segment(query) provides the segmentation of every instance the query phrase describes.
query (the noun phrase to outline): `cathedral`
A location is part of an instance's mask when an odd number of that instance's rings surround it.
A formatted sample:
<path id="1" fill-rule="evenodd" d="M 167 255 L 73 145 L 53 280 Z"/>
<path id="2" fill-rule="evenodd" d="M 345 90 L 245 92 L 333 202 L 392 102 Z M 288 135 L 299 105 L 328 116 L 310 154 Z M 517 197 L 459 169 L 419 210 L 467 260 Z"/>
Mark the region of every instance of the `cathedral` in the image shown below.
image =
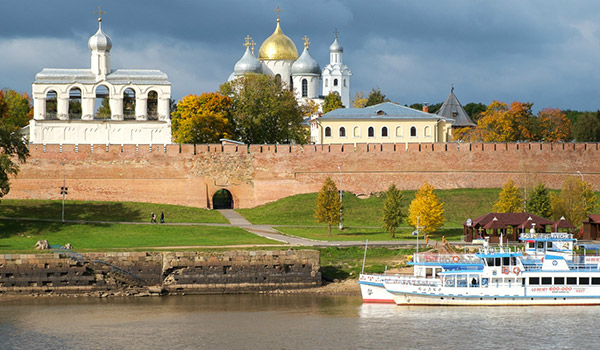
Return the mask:
<path id="1" fill-rule="evenodd" d="M 322 70 L 317 62 L 311 55 L 309 49 L 309 39 L 304 35 L 304 48 L 300 57 L 294 42 L 284 34 L 281 28 L 280 19 L 278 13 L 275 31 L 262 44 L 259 49 L 257 58 L 254 52 L 254 44 L 248 35 L 244 45 L 246 49 L 240 60 L 234 66 L 234 70 L 228 80 L 232 80 L 244 74 L 266 74 L 278 77 L 294 92 L 298 101 L 313 100 L 320 105 L 329 93 L 334 92 L 340 95 L 343 105 L 349 108 L 350 104 L 350 78 L 352 74 L 350 70 L 342 61 L 343 47 L 339 44 L 336 30 L 333 43 L 329 47 L 330 61 Z"/>

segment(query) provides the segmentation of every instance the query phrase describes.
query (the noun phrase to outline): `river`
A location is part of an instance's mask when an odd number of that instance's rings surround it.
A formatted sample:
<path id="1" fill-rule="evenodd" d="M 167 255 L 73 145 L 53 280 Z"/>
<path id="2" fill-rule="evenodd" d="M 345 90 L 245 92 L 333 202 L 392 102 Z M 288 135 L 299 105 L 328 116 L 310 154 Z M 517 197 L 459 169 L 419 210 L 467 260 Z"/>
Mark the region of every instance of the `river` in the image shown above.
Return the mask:
<path id="1" fill-rule="evenodd" d="M 591 349 L 599 347 L 600 336 L 597 329 L 600 307 L 428 307 L 362 304 L 360 297 L 337 297 L 313 295 L 210 295 L 206 296 L 176 296 L 145 298 L 30 298 L 15 300 L 0 300 L 0 348 L 5 349 L 393 349 Z"/>

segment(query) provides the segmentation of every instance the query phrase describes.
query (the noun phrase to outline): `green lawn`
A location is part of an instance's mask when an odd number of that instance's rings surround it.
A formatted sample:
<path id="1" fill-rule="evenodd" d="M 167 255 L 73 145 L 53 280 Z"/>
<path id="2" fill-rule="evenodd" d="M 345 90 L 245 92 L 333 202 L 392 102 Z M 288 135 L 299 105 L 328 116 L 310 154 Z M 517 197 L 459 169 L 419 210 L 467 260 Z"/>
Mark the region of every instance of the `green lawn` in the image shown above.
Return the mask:
<path id="1" fill-rule="evenodd" d="M 290 225 L 307 226 L 317 225 L 314 218 L 314 213 L 317 194 L 311 193 L 292 196 L 265 205 L 250 209 L 238 209 L 237 211 L 251 222 L 255 224 Z M 460 228 L 468 218 L 475 218 L 490 212 L 493 204 L 497 199 L 500 189 L 457 189 L 453 190 L 437 190 L 436 193 L 444 204 L 446 219 L 445 228 Z M 366 199 L 360 199 L 350 193 L 345 193 L 343 201 L 344 208 L 343 221 L 345 226 L 357 226 L 361 227 L 370 226 L 381 227 L 381 210 L 384 198 L 376 195 Z M 404 198 L 403 200 L 404 212 L 407 213 L 410 202 L 414 199 L 415 191 L 403 191 Z"/>
<path id="2" fill-rule="evenodd" d="M 362 262 L 364 254 L 364 247 L 346 247 L 342 248 L 334 247 L 328 247 L 326 248 L 317 248 L 321 253 L 321 270 L 323 279 L 327 280 L 353 278 L 357 278 L 362 268 Z M 365 263 L 365 272 L 370 273 L 380 273 L 384 272 L 386 266 L 389 268 L 403 266 L 406 259 L 406 255 L 412 255 L 415 251 L 411 249 L 374 248 L 368 248 Z"/>
<path id="3" fill-rule="evenodd" d="M 395 238 L 391 238 L 389 233 L 381 228 L 374 228 L 348 227 L 340 231 L 338 227 L 332 228 L 332 235 L 328 236 L 328 231 L 326 227 L 307 227 L 285 226 L 277 226 L 276 229 L 284 234 L 317 240 L 330 241 L 364 241 L 367 239 L 370 241 L 399 240 L 397 241 L 408 240 L 412 240 L 416 241 L 416 236 L 412 236 L 413 228 L 402 228 L 396 232 Z M 433 240 L 441 241 L 443 236 L 448 240 L 458 241 L 463 239 L 463 234 L 462 227 L 453 229 L 443 229 L 429 235 Z M 424 239 L 424 235 L 420 235 L 420 239 Z"/>
<path id="4" fill-rule="evenodd" d="M 65 201 L 65 220 L 105 221 L 144 222 L 150 222 L 151 211 L 155 213 L 158 220 L 161 211 L 165 213 L 165 222 L 204 223 L 229 223 L 219 212 L 198 208 L 173 205 L 130 202 L 73 201 Z M 0 217 L 18 217 L 61 220 L 62 200 L 21 200 L 1 199 L 0 204 Z"/>
<path id="5" fill-rule="evenodd" d="M 39 240 L 47 239 L 51 245 L 63 245 L 67 243 L 71 243 L 75 251 L 81 252 L 90 251 L 131 250 L 135 248 L 178 246 L 209 246 L 259 244 L 281 244 L 250 233 L 242 229 L 234 227 L 196 226 L 142 225 L 112 224 L 64 224 L 57 222 L 20 221 L 8 220 L 0 220 L 0 253 L 26 253 L 33 252 L 35 243 Z"/>

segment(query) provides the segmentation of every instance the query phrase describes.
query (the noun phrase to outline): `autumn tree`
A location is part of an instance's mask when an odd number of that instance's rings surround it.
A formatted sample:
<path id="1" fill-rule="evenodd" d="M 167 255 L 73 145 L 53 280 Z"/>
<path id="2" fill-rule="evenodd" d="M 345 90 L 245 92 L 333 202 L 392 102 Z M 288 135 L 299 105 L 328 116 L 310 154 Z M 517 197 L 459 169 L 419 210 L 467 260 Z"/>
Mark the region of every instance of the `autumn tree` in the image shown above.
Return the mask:
<path id="1" fill-rule="evenodd" d="M 362 92 L 356 92 L 354 97 L 352 101 L 352 104 L 353 108 L 363 108 L 365 107 L 368 100 L 364 95 L 364 92 L 360 91 Z"/>
<path id="2" fill-rule="evenodd" d="M 218 143 L 221 138 L 233 138 L 230 112 L 231 98 L 217 93 L 204 93 L 200 95 L 189 95 L 181 99 L 177 105 L 177 110 L 172 112 L 172 129 L 175 142 L 180 143 Z"/>
<path id="3" fill-rule="evenodd" d="M 578 115 L 576 120 L 573 124 L 572 131 L 572 135 L 576 142 L 593 142 L 600 141 L 600 111 L 596 113 L 589 112 Z"/>
<path id="4" fill-rule="evenodd" d="M 442 226 L 445 220 L 443 204 L 434 192 L 433 186 L 426 182 L 425 182 L 417 192 L 414 199 L 411 203 L 408 210 L 408 224 L 416 228 L 417 224 L 417 217 L 419 217 L 419 225 L 424 228 L 420 231 L 427 233 L 432 233 Z"/>
<path id="5" fill-rule="evenodd" d="M 345 108 L 345 106 L 343 106 L 342 101 L 340 96 L 337 92 L 333 91 L 332 91 L 325 97 L 323 105 L 323 113 L 327 113 L 334 110 L 341 108 Z"/>
<path id="6" fill-rule="evenodd" d="M 552 216 L 555 221 L 563 216 L 571 223 L 576 226 L 580 226 L 585 219 L 592 211 L 598 207 L 597 198 L 590 185 L 581 178 L 573 176 L 569 176 L 565 178 L 560 194 L 550 193 L 550 201 L 552 209 Z"/>
<path id="7" fill-rule="evenodd" d="M 549 192 L 547 188 L 542 183 L 538 183 L 528 198 L 526 205 L 526 212 L 534 214 L 546 218 L 550 218 L 552 214 L 552 210 L 550 202 Z"/>
<path id="8" fill-rule="evenodd" d="M 513 102 L 509 107 L 505 102 L 493 101 L 482 114 L 481 118 L 478 122 L 476 127 L 468 138 L 472 141 L 497 142 L 513 142 L 523 140 L 530 140 L 532 136 L 531 123 L 532 111 L 531 113 L 532 103 Z"/>
<path id="9" fill-rule="evenodd" d="M 317 198 L 315 214 L 314 213 L 315 218 L 318 223 L 327 223 L 329 236 L 331 236 L 331 226 L 340 223 L 340 215 L 342 208 L 337 187 L 331 178 L 327 177 L 321 189 L 318 194 Z"/>
<path id="10" fill-rule="evenodd" d="M 388 100 L 385 94 L 383 94 L 379 88 L 373 88 L 369 94 L 367 100 L 365 107 L 366 107 L 379 104 L 385 102 L 390 102 L 389 98 Z"/>
<path id="11" fill-rule="evenodd" d="M 538 113 L 537 120 L 538 130 L 539 134 L 531 141 L 536 141 L 538 140 L 547 142 L 568 141 L 571 137 L 571 122 L 566 116 L 566 114 L 559 109 L 555 108 L 545 108 Z"/>
<path id="12" fill-rule="evenodd" d="M 492 211 L 500 213 L 511 213 L 522 212 L 523 204 L 523 198 L 519 189 L 515 185 L 514 181 L 510 178 L 504 185 L 499 195 L 498 199 L 493 206 Z"/>
<path id="13" fill-rule="evenodd" d="M 402 212 L 402 203 L 403 196 L 393 183 L 387 190 L 385 194 L 385 199 L 383 207 L 383 217 L 382 215 L 383 226 L 390 234 L 392 238 L 395 238 L 395 232 L 402 222 L 405 216 Z"/>
<path id="14" fill-rule="evenodd" d="M 308 139 L 308 132 L 302 124 L 303 120 L 302 111 L 292 91 L 285 87 L 281 80 L 268 75 L 258 74 L 247 74 L 225 83 L 220 88 L 220 93 L 231 98 L 231 112 L 233 127 L 233 132 L 238 140 L 246 143 L 265 144 L 289 143 L 294 142 L 304 144 Z"/>

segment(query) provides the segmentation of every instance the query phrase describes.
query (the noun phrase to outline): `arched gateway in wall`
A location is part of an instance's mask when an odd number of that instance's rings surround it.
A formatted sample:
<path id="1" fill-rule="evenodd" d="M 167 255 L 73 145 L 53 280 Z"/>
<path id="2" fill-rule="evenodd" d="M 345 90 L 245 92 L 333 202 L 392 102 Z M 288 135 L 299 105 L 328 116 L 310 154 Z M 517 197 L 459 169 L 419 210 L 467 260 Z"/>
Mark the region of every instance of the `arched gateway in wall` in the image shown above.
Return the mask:
<path id="1" fill-rule="evenodd" d="M 220 189 L 214 193 L 213 198 L 212 196 L 213 209 L 234 209 L 234 201 L 231 192 L 226 189 Z"/>

